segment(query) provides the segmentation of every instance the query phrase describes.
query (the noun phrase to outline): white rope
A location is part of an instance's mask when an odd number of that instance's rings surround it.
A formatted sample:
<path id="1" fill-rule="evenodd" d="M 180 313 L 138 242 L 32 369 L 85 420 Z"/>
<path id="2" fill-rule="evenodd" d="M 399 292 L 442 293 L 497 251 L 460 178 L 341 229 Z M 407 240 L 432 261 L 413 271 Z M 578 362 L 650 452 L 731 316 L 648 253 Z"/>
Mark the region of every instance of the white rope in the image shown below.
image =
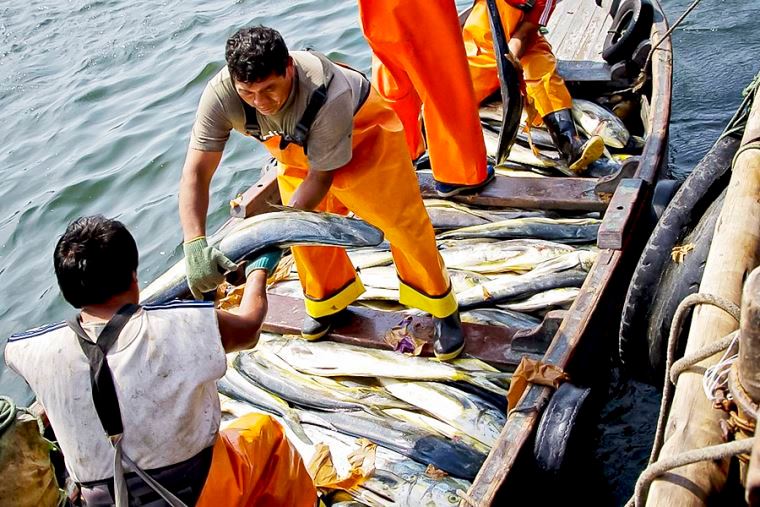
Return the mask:
<path id="1" fill-rule="evenodd" d="M 739 334 L 738 330 L 733 332 L 730 336 L 732 336 L 730 344 L 726 349 L 720 361 L 706 369 L 705 373 L 702 380 L 703 390 L 706 396 L 711 402 L 715 402 L 718 398 L 715 393 L 720 389 L 728 386 L 728 378 L 731 366 L 738 358 L 738 352 L 731 353 L 738 345 Z"/>

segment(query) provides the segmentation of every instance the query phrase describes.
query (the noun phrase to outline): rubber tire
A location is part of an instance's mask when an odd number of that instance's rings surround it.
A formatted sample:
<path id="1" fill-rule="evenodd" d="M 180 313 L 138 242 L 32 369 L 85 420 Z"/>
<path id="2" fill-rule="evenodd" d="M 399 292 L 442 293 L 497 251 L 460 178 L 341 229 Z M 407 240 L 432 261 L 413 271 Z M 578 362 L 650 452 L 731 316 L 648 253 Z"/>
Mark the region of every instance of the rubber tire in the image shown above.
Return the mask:
<path id="1" fill-rule="evenodd" d="M 652 383 L 662 382 L 651 369 L 646 338 L 648 318 L 656 287 L 659 283 L 672 249 L 685 234 L 686 230 L 726 186 L 732 159 L 739 146 L 739 138 L 725 137 L 717 141 L 684 182 L 674 196 L 648 239 L 631 278 L 622 312 L 619 336 L 619 358 L 623 367 L 633 378 Z"/>
<path id="2" fill-rule="evenodd" d="M 565 381 L 554 393 L 542 415 L 538 425 L 534 446 L 534 456 L 538 468 L 544 472 L 555 475 L 559 474 L 571 463 L 573 449 L 579 445 L 580 434 L 584 425 L 578 421 L 586 418 L 590 388 L 579 388 Z"/>
<path id="3" fill-rule="evenodd" d="M 625 0 L 619 7 L 612 22 L 611 28 L 605 39 L 602 56 L 608 63 L 613 64 L 630 58 L 639 43 L 649 37 L 654 20 L 654 8 L 649 0 Z"/>
<path id="4" fill-rule="evenodd" d="M 662 216 L 665 210 L 680 186 L 681 182 L 674 179 L 661 179 L 656 184 L 653 193 L 650 205 L 651 214 L 653 219 L 653 223 L 656 223 Z"/>
<path id="5" fill-rule="evenodd" d="M 669 335 L 673 317 L 680 302 L 687 296 L 698 292 L 716 225 L 724 201 L 725 191 L 710 205 L 697 223 L 685 236 L 681 244 L 693 244 L 695 248 L 686 254 L 682 263 L 677 263 L 669 258 L 656 292 L 650 311 L 647 327 L 647 342 L 649 354 L 649 364 L 654 378 L 660 381 L 654 384 L 660 389 L 663 385 Z M 690 316 L 683 324 L 677 341 L 676 358 L 682 357 L 685 347 L 690 321 Z"/>

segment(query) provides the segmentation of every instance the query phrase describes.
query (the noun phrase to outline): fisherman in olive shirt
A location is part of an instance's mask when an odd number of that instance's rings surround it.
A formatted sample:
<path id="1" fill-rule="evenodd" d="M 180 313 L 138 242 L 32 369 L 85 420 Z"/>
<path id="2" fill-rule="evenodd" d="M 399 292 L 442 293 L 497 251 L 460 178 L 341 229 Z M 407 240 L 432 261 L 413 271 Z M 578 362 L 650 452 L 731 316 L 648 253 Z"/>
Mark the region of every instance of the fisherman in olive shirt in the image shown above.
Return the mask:
<path id="1" fill-rule="evenodd" d="M 278 162 L 278 185 L 283 203 L 295 208 L 346 214 L 349 210 L 382 230 L 389 241 L 400 281 L 400 303 L 431 313 L 435 323 L 435 354 L 445 360 L 458 356 L 464 345 L 457 305 L 446 268 L 438 252 L 433 231 L 421 197 L 402 126 L 395 112 L 377 93 L 361 73 L 334 63 L 320 53 L 308 51 L 289 52 L 279 32 L 262 26 L 241 29 L 226 42 L 226 66 L 208 84 L 201 99 L 191 137 L 180 186 L 180 214 L 184 235 L 188 282 L 195 297 L 215 288 L 222 280 L 221 270 L 233 269 L 236 265 L 205 241 L 205 224 L 210 183 L 232 129 L 260 141 Z M 306 314 L 302 334 L 308 340 L 317 340 L 329 331 L 335 316 L 365 290 L 344 249 L 336 247 L 306 246 L 292 248 L 305 296 Z"/>

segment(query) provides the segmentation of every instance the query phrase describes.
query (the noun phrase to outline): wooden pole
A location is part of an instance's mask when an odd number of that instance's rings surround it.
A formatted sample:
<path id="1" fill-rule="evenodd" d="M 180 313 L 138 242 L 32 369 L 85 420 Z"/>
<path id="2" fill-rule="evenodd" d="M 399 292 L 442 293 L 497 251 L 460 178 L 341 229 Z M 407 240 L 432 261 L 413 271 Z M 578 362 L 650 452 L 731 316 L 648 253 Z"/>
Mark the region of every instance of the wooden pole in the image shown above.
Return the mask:
<path id="1" fill-rule="evenodd" d="M 741 336 L 739 345 L 738 374 L 741 385 L 755 403 L 760 403 L 760 268 L 753 270 L 745 285 L 743 295 L 741 317 Z"/>
<path id="2" fill-rule="evenodd" d="M 726 298 L 738 305 L 741 298 L 743 281 L 758 263 L 758 251 L 760 247 L 760 149 L 742 151 L 736 159 L 722 210 L 716 228 L 699 291 Z M 702 362 L 681 375 L 676 388 L 666 427 L 665 441 L 659 458 L 671 457 L 685 451 L 722 443 L 719 421 L 724 413 L 714 409 L 702 390 L 702 377 L 705 369 L 719 360 L 718 354 Z M 728 468 L 728 460 L 702 462 L 678 468 L 656 480 L 650 488 L 647 505 L 665 507 L 703 505 L 725 485 Z M 722 310 L 708 305 L 695 308 L 685 354 L 692 353 L 737 329 L 737 323 Z M 742 146 L 760 137 L 760 101 L 756 96 L 742 142 Z"/>

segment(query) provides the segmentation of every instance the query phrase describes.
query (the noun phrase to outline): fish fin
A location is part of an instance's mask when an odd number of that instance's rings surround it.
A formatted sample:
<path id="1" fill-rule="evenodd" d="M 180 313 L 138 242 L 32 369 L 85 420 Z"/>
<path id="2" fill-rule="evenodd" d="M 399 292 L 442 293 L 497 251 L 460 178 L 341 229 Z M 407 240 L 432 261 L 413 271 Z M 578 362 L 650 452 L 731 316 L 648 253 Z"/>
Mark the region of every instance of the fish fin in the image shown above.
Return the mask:
<path id="1" fill-rule="evenodd" d="M 295 411 L 289 411 L 283 418 L 284 421 L 295 435 L 303 442 L 309 445 L 315 445 L 312 441 L 307 435 L 302 427 L 300 419 L 298 415 Z"/>

